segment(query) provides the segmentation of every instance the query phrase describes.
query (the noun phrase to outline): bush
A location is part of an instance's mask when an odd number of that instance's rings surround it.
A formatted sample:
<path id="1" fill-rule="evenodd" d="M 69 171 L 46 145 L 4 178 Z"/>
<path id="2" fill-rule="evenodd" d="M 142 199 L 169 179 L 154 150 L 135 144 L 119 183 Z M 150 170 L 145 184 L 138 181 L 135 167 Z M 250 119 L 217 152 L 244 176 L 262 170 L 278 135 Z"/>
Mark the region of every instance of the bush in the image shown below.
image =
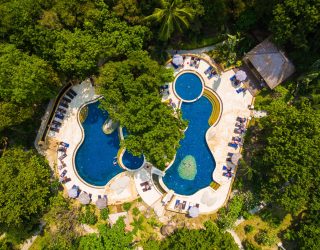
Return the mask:
<path id="1" fill-rule="evenodd" d="M 97 223 L 97 217 L 92 209 L 91 206 L 86 206 L 85 209 L 85 211 L 80 214 L 80 222 L 84 224 L 86 224 L 93 225 Z"/>
<path id="2" fill-rule="evenodd" d="M 109 209 L 107 208 L 103 208 L 100 212 L 100 218 L 104 220 L 107 220 L 109 217 Z"/>
<path id="3" fill-rule="evenodd" d="M 125 211 L 129 211 L 132 205 L 131 203 L 127 202 L 123 204 L 123 208 Z"/>
<path id="4" fill-rule="evenodd" d="M 260 230 L 258 234 L 255 237 L 256 242 L 262 245 L 268 246 L 272 246 L 272 245 L 276 244 L 277 239 L 276 238 L 275 234 L 267 231 L 268 230 Z"/>
<path id="5" fill-rule="evenodd" d="M 246 234 L 252 232 L 254 229 L 255 228 L 251 225 L 246 225 L 244 228 Z"/>
<path id="6" fill-rule="evenodd" d="M 253 243 L 247 240 L 246 239 L 243 243 L 242 241 L 242 244 L 245 250 L 260 250 L 263 248 L 254 245 Z"/>
<path id="7" fill-rule="evenodd" d="M 140 212 L 138 208 L 136 207 L 134 207 L 132 211 L 133 215 L 136 216 L 140 214 Z"/>

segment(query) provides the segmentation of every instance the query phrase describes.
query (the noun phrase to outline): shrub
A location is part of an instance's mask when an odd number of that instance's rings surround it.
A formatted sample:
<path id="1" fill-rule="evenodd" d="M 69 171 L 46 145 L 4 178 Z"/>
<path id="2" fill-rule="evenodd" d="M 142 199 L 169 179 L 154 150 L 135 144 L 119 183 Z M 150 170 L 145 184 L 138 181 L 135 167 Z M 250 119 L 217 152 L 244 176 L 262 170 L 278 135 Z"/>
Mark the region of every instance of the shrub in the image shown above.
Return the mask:
<path id="1" fill-rule="evenodd" d="M 245 250 L 260 250 L 263 248 L 254 245 L 253 243 L 247 240 L 246 239 L 243 243 L 242 241 L 242 244 Z"/>
<path id="2" fill-rule="evenodd" d="M 104 220 L 107 220 L 109 217 L 109 209 L 107 208 L 103 208 L 100 212 L 100 218 Z"/>
<path id="3" fill-rule="evenodd" d="M 123 204 L 123 208 L 125 211 L 129 211 L 132 205 L 131 203 L 127 202 Z"/>
<path id="4" fill-rule="evenodd" d="M 97 217 L 92 209 L 91 206 L 86 206 L 85 209 L 85 211 L 80 214 L 80 222 L 84 224 L 87 224 L 92 225 L 96 224 L 97 220 Z"/>
<path id="5" fill-rule="evenodd" d="M 254 229 L 255 228 L 251 225 L 246 225 L 244 228 L 246 234 L 252 232 Z"/>
<path id="6" fill-rule="evenodd" d="M 275 244 L 277 239 L 276 238 L 275 234 L 267 231 L 268 230 L 260 230 L 258 234 L 255 237 L 256 242 L 262 245 L 269 246 L 271 246 Z"/>
<path id="7" fill-rule="evenodd" d="M 134 207 L 132 211 L 133 215 L 136 216 L 140 214 L 140 212 L 138 208 L 136 207 Z"/>

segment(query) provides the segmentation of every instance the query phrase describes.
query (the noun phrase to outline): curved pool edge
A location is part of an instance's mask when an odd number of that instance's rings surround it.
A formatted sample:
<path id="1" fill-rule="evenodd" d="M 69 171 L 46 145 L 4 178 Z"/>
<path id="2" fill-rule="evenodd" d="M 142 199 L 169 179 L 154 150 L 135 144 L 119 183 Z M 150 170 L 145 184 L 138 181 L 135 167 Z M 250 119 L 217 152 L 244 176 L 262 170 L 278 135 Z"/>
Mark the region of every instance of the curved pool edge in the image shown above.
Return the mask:
<path id="1" fill-rule="evenodd" d="M 209 122 L 209 127 L 206 132 L 205 135 L 207 147 L 208 147 L 211 154 L 214 159 L 214 160 L 216 164 L 214 153 L 210 147 L 208 142 L 209 138 L 208 137 L 208 133 L 210 130 L 218 125 L 223 111 L 223 104 L 221 99 L 219 95 L 213 90 L 209 88 L 205 85 L 205 82 L 201 75 L 197 72 L 192 70 L 184 70 L 182 69 L 179 73 L 175 75 L 175 80 L 171 83 L 173 92 L 179 101 L 178 106 L 179 109 L 181 109 L 182 102 L 184 102 L 184 100 L 180 98 L 180 97 L 175 91 L 173 83 L 174 83 L 179 76 L 185 73 L 193 73 L 197 75 L 200 79 L 203 85 L 202 94 L 201 92 L 200 98 L 204 96 L 205 97 L 209 100 L 214 110 L 215 104 L 204 94 L 206 90 L 207 91 L 214 96 L 219 103 L 219 111 L 218 115 L 212 124 L 211 126 Z M 195 195 L 199 192 L 209 187 L 214 191 L 216 191 L 209 186 L 211 185 L 209 185 L 205 187 L 200 189 L 194 193 L 189 195 L 184 195 L 174 192 L 174 194 L 183 197 L 189 197 Z M 166 185 L 163 180 L 163 179 L 160 175 L 159 178 L 159 183 L 163 189 L 167 191 L 170 190 Z M 173 164 L 175 160 L 176 156 L 176 153 L 173 159 L 164 170 L 165 173 Z M 212 181 L 214 181 L 214 174 L 217 168 L 216 169 L 216 165 L 214 169 L 212 172 Z M 185 101 L 189 103 L 193 102 L 199 99 L 198 97 L 196 100 L 192 101 Z"/>
<path id="2" fill-rule="evenodd" d="M 198 72 L 190 70 L 183 70 L 176 74 L 174 80 L 171 84 L 172 84 L 172 88 L 174 95 L 180 100 L 180 104 L 182 102 L 191 103 L 196 101 L 203 96 L 204 88 L 205 88 L 205 84 L 204 80 L 200 74 Z M 178 95 L 175 89 L 175 84 L 178 77 L 187 73 L 191 73 L 196 75 L 200 80 L 202 86 L 202 90 L 200 94 L 197 98 L 190 100 L 186 100 L 180 97 L 180 95 Z"/>
<path id="3" fill-rule="evenodd" d="M 72 157 L 72 168 L 75 174 L 80 181 L 84 184 L 92 188 L 99 189 L 104 189 L 105 187 L 113 178 L 106 183 L 106 184 L 101 186 L 93 185 L 85 181 L 79 174 L 76 168 L 75 159 L 76 155 L 78 150 L 82 144 L 85 138 L 85 134 L 84 129 L 80 121 L 80 112 L 82 108 L 88 105 L 96 102 L 103 98 L 103 96 L 98 96 L 98 97 L 92 100 L 88 101 L 84 103 L 78 108 L 76 117 L 77 119 L 77 123 L 80 128 L 81 132 L 81 139 L 74 149 Z M 120 174 L 122 173 L 120 173 L 115 176 L 115 177 Z"/>
<path id="4" fill-rule="evenodd" d="M 123 169 L 127 171 L 132 172 L 138 171 L 146 164 L 146 160 L 144 156 L 143 157 L 143 161 L 140 167 L 139 167 L 135 169 L 131 169 L 126 166 L 123 162 L 122 160 L 123 156 L 127 149 L 124 147 L 120 147 L 120 149 L 118 151 L 117 155 L 119 166 Z"/>

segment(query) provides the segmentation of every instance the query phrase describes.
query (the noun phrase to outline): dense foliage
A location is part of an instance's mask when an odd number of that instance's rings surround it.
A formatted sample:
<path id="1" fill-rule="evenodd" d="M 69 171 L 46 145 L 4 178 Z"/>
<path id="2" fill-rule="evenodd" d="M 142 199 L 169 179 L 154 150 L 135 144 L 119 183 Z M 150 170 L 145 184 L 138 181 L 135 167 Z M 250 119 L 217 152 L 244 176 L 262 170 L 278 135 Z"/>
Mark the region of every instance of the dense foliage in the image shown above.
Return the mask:
<path id="1" fill-rule="evenodd" d="M 204 223 L 206 229 L 194 230 L 196 229 L 190 230 L 185 228 L 179 229 L 171 235 L 161 242 L 153 241 L 148 241 L 144 247 L 145 250 L 170 249 L 174 250 L 183 249 L 189 250 L 198 249 L 225 249 L 227 250 L 238 249 L 238 247 L 231 235 L 228 233 L 220 230 L 217 225 L 210 221 Z"/>
<path id="2" fill-rule="evenodd" d="M 161 97 L 159 93 L 159 87 L 167 82 L 172 81 L 173 77 L 172 71 L 162 67 L 156 62 L 150 59 L 146 52 L 134 52 L 129 54 L 127 60 L 120 62 L 111 62 L 106 64 L 102 67 L 98 81 L 98 92 L 105 97 L 101 102 L 101 106 L 108 111 L 112 119 L 120 122 L 120 124 L 128 130 L 129 134 L 124 141 L 124 146 L 135 155 L 139 155 L 143 154 L 147 159 L 161 169 L 165 169 L 165 164 L 173 159 L 180 140 L 183 136 L 183 130 L 186 124 L 182 120 L 180 113 L 177 113 L 174 117 L 172 108 L 161 102 Z"/>
<path id="3" fill-rule="evenodd" d="M 21 234 L 26 233 L 31 230 L 39 218 L 45 210 L 47 206 L 50 193 L 50 183 L 49 179 L 50 175 L 49 166 L 43 157 L 37 155 L 32 151 L 25 151 L 21 149 L 11 149 L 6 151 L 0 159 L 0 173 L 1 177 L 0 188 L 0 227 L 13 234 L 18 238 Z"/>
<path id="4" fill-rule="evenodd" d="M 99 225 L 99 234 L 90 234 L 86 236 L 80 237 L 79 249 L 87 250 L 96 249 L 112 249 L 117 250 L 134 249 L 131 245 L 133 237 L 132 238 L 132 233 L 125 231 L 125 225 L 124 220 L 122 217 L 111 227 L 107 225 Z"/>

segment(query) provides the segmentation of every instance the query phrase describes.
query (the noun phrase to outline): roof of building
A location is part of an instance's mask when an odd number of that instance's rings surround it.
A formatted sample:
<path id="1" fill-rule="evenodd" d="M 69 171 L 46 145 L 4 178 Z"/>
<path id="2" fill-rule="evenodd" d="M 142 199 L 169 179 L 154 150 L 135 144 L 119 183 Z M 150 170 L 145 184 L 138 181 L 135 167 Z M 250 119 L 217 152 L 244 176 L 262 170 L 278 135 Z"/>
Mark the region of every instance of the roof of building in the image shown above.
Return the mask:
<path id="1" fill-rule="evenodd" d="M 290 61 L 283 52 L 278 49 L 273 43 L 266 39 L 255 47 L 249 52 L 245 55 L 250 61 L 254 67 L 265 81 L 272 90 L 274 88 L 294 73 L 295 69 L 294 65 Z"/>

